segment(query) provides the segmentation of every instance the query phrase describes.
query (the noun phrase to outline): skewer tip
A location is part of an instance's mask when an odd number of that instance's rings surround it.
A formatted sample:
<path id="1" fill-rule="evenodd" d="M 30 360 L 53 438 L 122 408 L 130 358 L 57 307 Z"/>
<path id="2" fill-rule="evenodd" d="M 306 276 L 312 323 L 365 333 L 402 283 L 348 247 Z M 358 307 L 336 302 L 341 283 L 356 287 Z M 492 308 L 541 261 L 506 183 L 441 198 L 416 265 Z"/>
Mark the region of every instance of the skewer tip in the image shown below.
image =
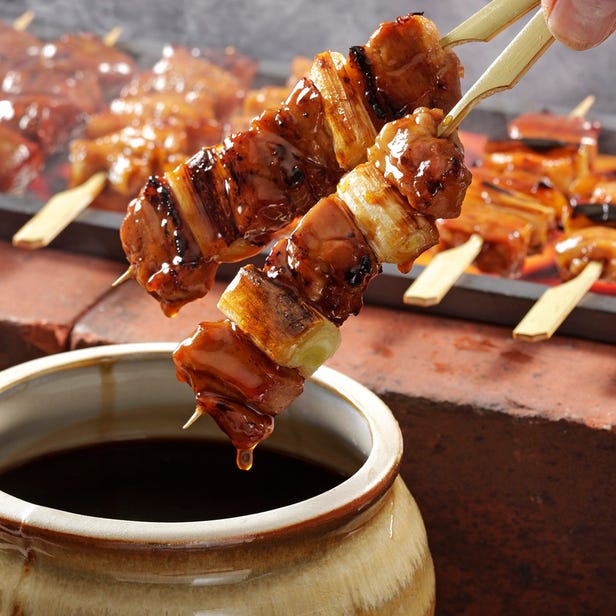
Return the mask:
<path id="1" fill-rule="evenodd" d="M 13 28 L 18 31 L 22 32 L 26 30 L 34 19 L 35 15 L 34 11 L 28 10 L 20 15 L 13 23 Z"/>
<path id="2" fill-rule="evenodd" d="M 590 94 L 583 99 L 570 113 L 570 117 L 584 118 L 593 105 L 596 99 L 594 95 Z"/>
<path id="3" fill-rule="evenodd" d="M 196 422 L 203 413 L 201 409 L 197 407 L 194 412 L 191 416 L 186 422 L 183 426 L 182 429 L 186 430 L 187 429 Z"/>
<path id="4" fill-rule="evenodd" d="M 111 285 L 112 287 L 116 287 L 125 282 L 133 277 L 133 268 L 129 267 L 126 271 L 121 274 Z"/>
<path id="5" fill-rule="evenodd" d="M 104 44 L 110 47 L 114 47 L 121 36 L 123 31 L 122 27 L 117 26 L 112 29 L 104 36 L 103 40 Z"/>

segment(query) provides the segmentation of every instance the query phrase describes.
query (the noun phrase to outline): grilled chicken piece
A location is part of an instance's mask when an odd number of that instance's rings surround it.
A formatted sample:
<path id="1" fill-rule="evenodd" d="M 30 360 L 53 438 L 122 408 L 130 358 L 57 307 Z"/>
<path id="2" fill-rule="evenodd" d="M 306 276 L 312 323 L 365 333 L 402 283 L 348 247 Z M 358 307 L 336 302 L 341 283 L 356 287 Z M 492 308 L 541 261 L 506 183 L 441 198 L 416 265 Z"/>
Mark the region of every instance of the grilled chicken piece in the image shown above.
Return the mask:
<path id="1" fill-rule="evenodd" d="M 85 114 L 91 114 L 103 108 L 105 102 L 99 80 L 94 73 L 84 71 L 79 67 L 62 61 L 57 63 L 41 54 L 21 63 L 18 67 L 10 69 L 5 75 L 1 85 L 2 93 L 13 95 L 27 95 L 31 94 L 53 96 L 65 99 L 73 104 Z"/>
<path id="2" fill-rule="evenodd" d="M 601 262 L 603 266 L 601 279 L 616 283 L 616 228 L 604 226 L 589 226 L 571 232 L 565 235 L 555 246 L 555 260 L 562 279 L 568 280 L 576 276 L 592 261 Z"/>
<path id="3" fill-rule="evenodd" d="M 88 120 L 84 133 L 86 138 L 95 139 L 123 129 L 129 126 L 136 127 L 153 123 L 178 124 L 184 126 L 189 133 L 195 135 L 190 154 L 207 143 L 217 143 L 221 135 L 221 125 L 215 118 L 212 97 L 206 94 L 190 96 L 175 92 L 155 92 L 140 97 L 134 96 L 114 99 L 110 104 L 109 109 L 93 116 Z M 203 134 L 209 135 L 204 141 Z"/>
<path id="4" fill-rule="evenodd" d="M 569 144 L 551 141 L 519 141 L 511 140 L 491 142 L 486 143 L 482 165 L 496 173 L 505 173 L 514 172 L 519 170 L 533 173 L 539 177 L 548 177 L 551 183 L 566 195 L 573 181 L 590 172 L 592 165 L 592 156 L 589 150 L 576 144 Z"/>
<path id="5" fill-rule="evenodd" d="M 60 97 L 41 94 L 26 94 L 22 95 L 6 95 L 0 98 L 0 124 L 37 144 L 45 156 L 56 152 L 64 147 L 72 137 L 77 126 L 83 122 L 85 115 L 80 108 L 72 102 Z"/>
<path id="6" fill-rule="evenodd" d="M 140 97 L 158 92 L 174 92 L 187 96 L 201 95 L 209 97 L 213 101 L 215 117 L 220 120 L 226 120 L 241 103 L 245 95 L 246 87 L 242 80 L 232 73 L 201 57 L 197 52 L 178 46 L 166 45 L 163 51 L 162 57 L 149 72 L 143 72 L 123 89 L 121 97 Z"/>
<path id="7" fill-rule="evenodd" d="M 547 111 L 522 114 L 508 124 L 508 134 L 511 139 L 540 143 L 559 142 L 563 144 L 582 145 L 590 147 L 591 154 L 596 155 L 599 136 L 601 127 L 598 122 L 574 115 L 559 115 Z"/>
<path id="8" fill-rule="evenodd" d="M 455 247 L 467 241 L 471 235 L 478 234 L 483 240 L 482 248 L 474 263 L 483 272 L 514 278 L 520 275 L 526 258 L 529 253 L 533 229 L 531 223 L 517 214 L 503 211 L 474 194 L 470 194 L 465 199 L 460 216 L 454 219 L 440 220 L 438 226 L 440 237 L 439 249 L 444 250 Z"/>
<path id="9" fill-rule="evenodd" d="M 45 45 L 42 52 L 47 60 L 55 66 L 65 65 L 95 75 L 100 84 L 103 95 L 106 100 L 110 100 L 117 95 L 120 91 L 134 76 L 136 72 L 136 62 L 131 56 L 114 46 L 107 45 L 100 37 L 91 33 L 72 33 L 64 35 L 54 42 Z"/>
<path id="10" fill-rule="evenodd" d="M 42 168 L 44 161 L 44 157 L 39 147 L 35 144 L 22 137 L 17 133 L 0 124 L 0 191 L 21 194 L 32 180 L 36 177 Z"/>
<path id="11" fill-rule="evenodd" d="M 520 169 L 508 169 L 496 173 L 491 169 L 480 164 L 472 168 L 473 180 L 474 184 L 482 183 L 488 186 L 504 189 L 513 195 L 522 196 L 551 209 L 556 223 L 560 224 L 566 216 L 570 206 L 568 197 L 563 191 L 554 186 L 549 177 Z"/>
<path id="12" fill-rule="evenodd" d="M 25 31 L 16 30 L 12 25 L 0 21 L 0 80 L 3 79 L 5 74 L 30 58 L 37 55 L 44 43 L 33 35 Z"/>

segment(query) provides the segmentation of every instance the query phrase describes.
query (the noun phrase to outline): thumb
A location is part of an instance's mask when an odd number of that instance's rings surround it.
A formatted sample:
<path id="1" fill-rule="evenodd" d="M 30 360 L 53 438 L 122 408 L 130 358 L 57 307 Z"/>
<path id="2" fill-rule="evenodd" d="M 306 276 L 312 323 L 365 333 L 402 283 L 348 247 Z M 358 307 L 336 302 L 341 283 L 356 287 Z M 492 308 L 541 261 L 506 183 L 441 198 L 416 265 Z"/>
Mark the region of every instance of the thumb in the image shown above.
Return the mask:
<path id="1" fill-rule="evenodd" d="M 596 46 L 603 42 L 616 28 L 616 0 L 542 0 L 542 6 L 545 13 L 548 27 L 556 39 L 571 48 L 578 50 L 585 50 Z"/>

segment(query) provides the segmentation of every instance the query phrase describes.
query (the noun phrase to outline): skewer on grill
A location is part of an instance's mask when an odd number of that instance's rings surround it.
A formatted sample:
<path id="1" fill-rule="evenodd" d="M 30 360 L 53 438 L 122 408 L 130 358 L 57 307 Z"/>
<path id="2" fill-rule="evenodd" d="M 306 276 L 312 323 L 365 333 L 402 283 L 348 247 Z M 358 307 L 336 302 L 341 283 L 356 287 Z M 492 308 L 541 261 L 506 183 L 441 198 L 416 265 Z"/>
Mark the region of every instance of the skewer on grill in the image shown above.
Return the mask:
<path id="1" fill-rule="evenodd" d="M 439 252 L 404 293 L 403 302 L 408 305 L 416 305 L 426 307 L 438 304 L 455 284 L 458 279 L 475 261 L 485 245 L 486 239 L 479 233 L 471 233 L 465 242 L 453 248 Z M 590 95 L 581 101 L 569 114 L 569 118 L 583 118 L 594 102 L 594 96 Z M 524 233 L 521 232 L 516 234 L 518 241 Z M 453 228 L 457 225 L 459 221 L 452 221 Z M 504 269 L 501 273 L 501 275 L 506 274 Z M 442 275 L 445 271 L 447 275 Z"/>
<path id="2" fill-rule="evenodd" d="M 194 96 L 187 102 L 186 93 L 172 91 L 145 95 L 148 99 L 125 92 L 129 88 L 155 88 L 157 73 L 142 73 L 127 85 L 122 96 L 112 102 L 109 108 L 89 118 L 85 131 L 98 130 L 98 134 L 89 134 L 90 139 L 76 139 L 71 142 L 72 172 L 72 187 L 54 196 L 14 237 L 14 244 L 26 248 L 37 249 L 48 244 L 110 185 L 128 200 L 134 195 L 129 192 L 136 179 L 139 185 L 144 163 L 176 165 L 169 157 L 163 161 L 159 153 L 168 145 L 190 151 L 205 142 L 206 136 L 211 141 L 219 136 L 218 123 L 209 117 L 210 95 Z M 137 127 L 127 126 L 127 108 L 132 104 L 132 109 L 140 110 L 150 124 Z M 114 28 L 104 39 L 104 44 L 110 46 L 120 35 L 122 29 Z M 170 84 L 163 82 L 171 88 L 182 75 L 168 70 L 164 77 L 177 80 Z M 138 164 L 127 166 L 125 153 L 129 149 Z M 101 182 L 101 159 L 106 167 L 108 183 Z M 102 153 L 97 139 L 105 146 L 116 149 Z M 115 105 L 123 103 L 124 116 L 116 112 Z M 159 63 L 169 61 L 166 48 Z M 90 164 L 83 163 L 83 158 L 93 153 Z M 190 61 L 201 62 L 186 51 Z M 148 165 L 150 172 L 159 170 Z M 156 139 L 157 148 L 151 147 Z M 187 71 L 191 70 L 193 65 L 188 65 Z M 190 117 L 183 116 L 188 110 Z M 174 149 L 173 156 L 179 157 Z"/>
<path id="3" fill-rule="evenodd" d="M 546 290 L 516 327 L 512 334 L 514 339 L 529 342 L 536 342 L 549 339 L 556 331 L 595 283 L 603 277 L 616 281 L 616 229 L 611 227 L 591 226 L 573 232 L 562 239 L 556 246 L 556 259 L 563 277 L 575 276 L 567 281 Z"/>
<path id="4" fill-rule="evenodd" d="M 15 233 L 12 239 L 12 244 L 17 247 L 31 249 L 39 249 L 47 246 L 72 222 L 85 210 L 104 189 L 108 177 L 103 173 L 96 173 L 81 185 L 57 193 L 29 220 Z M 103 37 L 104 44 L 110 47 L 115 46 L 122 33 L 122 27 L 116 26 Z M 15 23 L 19 22 L 19 30 L 25 29 L 34 17 L 33 11 L 28 11 L 18 18 Z"/>

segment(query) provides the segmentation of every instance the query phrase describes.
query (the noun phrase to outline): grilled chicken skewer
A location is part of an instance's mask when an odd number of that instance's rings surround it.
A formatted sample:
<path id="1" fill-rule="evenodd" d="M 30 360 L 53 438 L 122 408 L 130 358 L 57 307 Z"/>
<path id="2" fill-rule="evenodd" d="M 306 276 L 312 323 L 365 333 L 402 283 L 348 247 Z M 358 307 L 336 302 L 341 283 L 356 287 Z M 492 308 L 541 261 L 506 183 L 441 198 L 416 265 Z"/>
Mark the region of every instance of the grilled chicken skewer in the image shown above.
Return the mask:
<path id="1" fill-rule="evenodd" d="M 72 220 L 97 199 L 110 210 L 119 202 L 124 212 L 128 201 L 135 196 L 150 174 L 172 169 L 199 147 L 220 141 L 223 109 L 232 109 L 232 103 L 237 103 L 245 86 L 244 80 L 183 48 L 165 46 L 161 60 L 148 72 L 139 73 L 125 86 L 121 96 L 112 101 L 109 108 L 88 118 L 83 137 L 70 142 L 71 188 L 54 196 L 13 238 L 14 245 L 30 248 L 38 248 L 48 245 Z M 59 55 L 67 54 L 75 45 L 84 46 L 95 64 L 101 56 L 98 50 L 102 44 L 87 36 L 67 36 L 61 39 L 63 51 Z"/>
<path id="2" fill-rule="evenodd" d="M 513 331 L 513 338 L 520 340 L 534 342 L 549 339 L 596 282 L 601 279 L 616 283 L 616 228 L 605 226 L 588 226 L 565 235 L 555 246 L 555 260 L 561 276 L 566 282 L 546 290 L 516 327 Z"/>
<path id="3" fill-rule="evenodd" d="M 229 137 L 221 147 L 201 152 L 183 168 L 162 178 L 153 178 L 138 200 L 132 203 L 121 233 L 131 275 L 160 302 L 165 314 L 172 315 L 186 303 L 207 294 L 220 262 L 242 260 L 256 253 L 280 231 L 332 190 L 342 173 L 365 159 L 365 151 L 382 125 L 421 105 L 442 108 L 447 114 L 460 96 L 460 65 L 455 55 L 441 46 L 435 26 L 424 17 L 414 14 L 380 26 L 364 47 L 352 47 L 348 58 L 331 52 L 317 55 L 308 79 L 300 82 L 278 114 L 269 113 L 256 120 L 249 131 Z M 470 96 L 463 99 L 464 106 L 445 119 L 446 131 L 453 131 L 454 125 L 477 101 L 497 90 L 511 87 L 552 40 L 543 22 L 533 18 L 524 35 L 496 64 Z M 496 0 L 469 20 L 463 32 L 447 36 L 447 47 L 466 41 L 475 26 L 482 32 L 477 39 L 487 40 L 538 2 Z M 238 178 L 247 178 L 253 195 L 255 181 L 265 199 L 253 199 L 244 194 L 238 204 Z M 236 153 L 259 150 L 263 158 L 249 166 Z M 276 136 L 277 146 L 263 144 L 263 129 Z M 311 111 L 299 109 L 312 101 Z M 228 187 L 226 196 L 219 188 L 224 185 Z M 306 157 L 306 145 L 313 147 Z"/>
<path id="4" fill-rule="evenodd" d="M 470 179 L 455 128 L 474 103 L 463 99 L 464 104 L 445 117 L 442 109 L 417 108 L 415 112 L 382 126 L 365 162 L 360 163 L 339 180 L 336 192 L 322 198 L 306 213 L 288 238 L 277 241 L 263 269 L 245 265 L 223 294 L 218 304 L 226 319 L 215 323 L 202 323 L 191 337 L 179 345 L 174 354 L 178 378 L 190 384 L 196 394 L 197 408 L 186 427 L 204 413 L 210 414 L 235 445 L 240 468 L 251 468 L 253 448 L 272 432 L 274 419 L 301 391 L 305 379 L 334 353 L 339 343 L 339 325 L 360 309 L 365 288 L 384 262 L 396 263 L 401 271 L 408 271 L 416 257 L 439 240 L 436 218 L 457 217 Z M 168 217 L 174 215 L 175 240 L 181 220 L 170 205 L 168 186 L 159 185 L 151 196 Z M 519 57 L 513 64 L 516 74 L 483 81 L 494 88 L 494 83 L 514 83 L 524 69 Z M 345 149 L 344 160 L 334 146 L 334 153 L 340 166 L 353 159 L 355 148 Z M 537 58 L 536 50 L 525 56 L 528 64 Z M 475 89 L 478 100 L 489 93 Z M 340 130 L 334 137 L 334 144 L 345 132 Z"/>
<path id="5" fill-rule="evenodd" d="M 473 263 L 483 272 L 509 277 L 521 275 L 527 256 L 541 251 L 551 237 L 557 225 L 562 225 L 570 210 L 567 194 L 576 178 L 587 176 L 597 155 L 598 125 L 580 116 L 592 99 L 586 99 L 567 116 L 546 113 L 522 115 L 508 125 L 511 141 L 488 143 L 483 159 L 477 168 L 473 170 L 474 180 L 461 218 L 441 223 L 441 250 L 404 294 L 403 301 L 411 305 L 431 306 L 439 303 L 464 271 Z M 441 275 L 447 270 L 447 277 Z"/>
<path id="6" fill-rule="evenodd" d="M 433 24 L 421 15 L 410 15 L 380 26 L 365 46 L 352 47 L 348 57 L 329 51 L 315 57 L 309 77 L 300 81 L 281 108 L 267 111 L 252 123 L 248 131 L 232 134 L 219 146 L 204 149 L 174 171 L 149 180 L 139 197 L 131 203 L 120 233 L 132 276 L 159 301 L 166 314 L 174 314 L 186 303 L 207 294 L 220 262 L 240 261 L 260 251 L 274 236 L 311 208 L 322 197 L 333 192 L 342 174 L 365 160 L 366 150 L 373 143 L 377 131 L 386 123 L 421 105 L 450 110 L 460 96 L 460 66 L 456 55 L 439 47 L 439 34 Z"/>
<path id="7" fill-rule="evenodd" d="M 420 108 L 411 115 L 385 125 L 368 154 L 368 159 L 342 178 L 335 193 L 323 198 L 304 216 L 289 236 L 276 242 L 262 270 L 250 265 L 243 267 L 221 297 L 218 305 L 227 320 L 200 324 L 195 333 L 178 347 L 174 354 L 179 379 L 191 384 L 197 399 L 197 411 L 187 425 L 204 413 L 210 414 L 235 445 L 239 467 L 250 468 L 252 449 L 272 432 L 275 417 L 301 392 L 304 380 L 337 350 L 340 340 L 339 326 L 352 314 L 359 312 L 367 285 L 380 271 L 380 263 L 395 263 L 406 272 L 416 257 L 439 240 L 434 216 L 457 216 L 471 175 L 463 164 L 463 152 L 455 134 L 448 138 L 435 137 L 443 115 L 441 111 Z"/>

